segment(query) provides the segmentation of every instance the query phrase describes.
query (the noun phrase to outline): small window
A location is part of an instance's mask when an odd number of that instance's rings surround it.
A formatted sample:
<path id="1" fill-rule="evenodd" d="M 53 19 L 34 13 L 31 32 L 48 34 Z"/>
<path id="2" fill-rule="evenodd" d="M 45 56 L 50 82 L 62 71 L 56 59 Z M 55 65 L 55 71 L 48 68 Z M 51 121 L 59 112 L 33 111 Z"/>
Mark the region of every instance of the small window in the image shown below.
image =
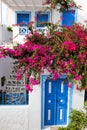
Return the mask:
<path id="1" fill-rule="evenodd" d="M 35 25 L 38 27 L 43 27 L 47 25 L 47 22 L 51 21 L 50 20 L 50 13 L 48 12 L 44 13 L 36 13 L 37 24 Z"/>
<path id="2" fill-rule="evenodd" d="M 27 26 L 28 24 L 31 20 L 31 12 L 26 12 L 28 11 L 24 12 L 20 11 L 16 13 L 17 15 L 17 24 L 20 24 L 19 31 L 20 36 L 21 35 L 25 35 L 29 33 L 29 30 Z"/>
<path id="3" fill-rule="evenodd" d="M 20 25 L 27 24 L 30 22 L 31 14 L 30 12 L 23 12 L 19 11 L 21 12 L 17 12 L 17 24 L 22 24 Z"/>
<path id="4" fill-rule="evenodd" d="M 69 10 L 62 13 L 62 26 L 73 26 L 73 25 L 75 21 L 75 10 Z"/>

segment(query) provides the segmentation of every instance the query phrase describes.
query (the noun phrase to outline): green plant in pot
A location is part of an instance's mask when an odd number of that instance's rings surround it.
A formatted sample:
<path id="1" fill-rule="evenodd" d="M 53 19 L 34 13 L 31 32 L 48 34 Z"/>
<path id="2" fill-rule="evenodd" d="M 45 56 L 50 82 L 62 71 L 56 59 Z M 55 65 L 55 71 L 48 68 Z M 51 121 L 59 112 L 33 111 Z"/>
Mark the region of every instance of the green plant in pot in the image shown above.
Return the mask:
<path id="1" fill-rule="evenodd" d="M 10 26 L 8 26 L 7 29 L 9 32 L 13 32 L 12 27 Z"/>

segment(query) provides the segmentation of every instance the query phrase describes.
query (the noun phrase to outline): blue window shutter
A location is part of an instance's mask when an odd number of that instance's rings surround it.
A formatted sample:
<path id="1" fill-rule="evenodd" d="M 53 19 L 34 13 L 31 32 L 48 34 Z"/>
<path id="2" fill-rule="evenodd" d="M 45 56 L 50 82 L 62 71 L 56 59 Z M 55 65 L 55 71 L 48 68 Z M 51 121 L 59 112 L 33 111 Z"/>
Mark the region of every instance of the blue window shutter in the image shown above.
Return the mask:
<path id="1" fill-rule="evenodd" d="M 38 12 L 36 16 L 37 17 L 37 27 L 44 27 L 45 26 L 45 24 L 43 24 L 44 22 L 48 22 L 49 21 L 49 13 L 43 13 L 43 14 L 39 14 Z M 41 24 L 42 23 L 42 24 Z"/>
<path id="2" fill-rule="evenodd" d="M 69 11 L 71 10 L 63 12 L 62 17 L 63 21 L 62 19 L 62 26 L 73 26 L 73 25 L 75 21 L 75 10 L 73 11 Z"/>
<path id="3" fill-rule="evenodd" d="M 30 14 L 26 14 L 18 13 L 17 16 L 17 24 L 21 24 L 19 23 L 24 22 L 26 25 L 30 20 Z"/>

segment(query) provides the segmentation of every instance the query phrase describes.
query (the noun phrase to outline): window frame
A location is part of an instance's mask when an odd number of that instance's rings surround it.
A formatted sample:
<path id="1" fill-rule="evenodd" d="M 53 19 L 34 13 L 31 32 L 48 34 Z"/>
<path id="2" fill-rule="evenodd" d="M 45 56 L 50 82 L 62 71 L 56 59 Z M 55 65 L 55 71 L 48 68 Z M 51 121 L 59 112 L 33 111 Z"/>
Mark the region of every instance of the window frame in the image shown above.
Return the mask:
<path id="1" fill-rule="evenodd" d="M 40 14 L 47 14 L 48 16 L 48 21 L 46 22 L 50 22 L 50 11 L 45 11 L 47 12 L 43 12 Z M 39 14 L 37 10 L 35 13 L 35 15 L 36 19 L 37 19 L 37 15 Z M 38 21 L 36 20 L 35 27 L 40 28 L 44 28 L 42 27 L 37 27 L 37 22 Z M 45 26 L 44 25 L 44 27 L 45 27 Z"/>
<path id="2" fill-rule="evenodd" d="M 77 22 L 78 9 L 74 8 L 72 9 L 71 7 L 68 11 L 74 10 L 75 12 L 75 18 L 74 23 Z M 60 14 L 60 25 L 63 26 L 64 26 L 62 23 L 63 12 L 61 13 Z M 73 26 L 73 25 L 72 24 L 72 26 Z"/>
<path id="3" fill-rule="evenodd" d="M 20 14 L 29 14 L 29 22 L 31 22 L 31 11 L 16 11 L 16 16 L 15 21 L 16 19 L 15 23 L 18 24 L 17 21 L 17 15 Z"/>

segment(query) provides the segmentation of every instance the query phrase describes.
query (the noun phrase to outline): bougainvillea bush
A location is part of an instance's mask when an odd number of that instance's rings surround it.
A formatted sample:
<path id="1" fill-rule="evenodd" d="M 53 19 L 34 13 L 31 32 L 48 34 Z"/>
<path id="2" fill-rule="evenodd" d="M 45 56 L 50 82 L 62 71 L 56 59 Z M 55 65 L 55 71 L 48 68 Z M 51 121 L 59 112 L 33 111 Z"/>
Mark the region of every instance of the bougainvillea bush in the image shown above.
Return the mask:
<path id="1" fill-rule="evenodd" d="M 19 80 L 20 80 L 24 75 L 26 79 L 26 83 L 25 86 L 27 90 L 32 91 L 32 86 L 40 83 L 40 75 L 45 72 L 43 71 L 46 69 L 50 74 L 54 80 L 55 80 L 61 76 L 63 75 L 67 75 L 67 83 L 69 87 L 72 87 L 70 83 L 73 79 L 74 84 L 75 83 L 78 81 L 80 84 L 77 85 L 77 89 L 81 90 L 82 89 L 86 89 L 87 87 L 87 30 L 83 25 L 77 24 L 71 27 L 60 27 L 59 25 L 49 24 L 48 27 L 47 31 L 44 33 L 39 32 L 30 28 L 31 32 L 27 35 L 26 35 L 24 44 L 20 44 L 14 47 L 13 49 L 0 47 L 0 55 L 1 59 L 3 57 L 9 56 L 13 58 L 15 62 L 14 61 L 16 72 L 16 79 Z"/>
<path id="2" fill-rule="evenodd" d="M 59 11 L 59 12 L 63 12 L 71 8 L 79 8 L 79 6 L 77 6 L 76 2 L 73 0 L 45 0 L 44 5 L 48 5 L 47 8 L 47 9 L 51 9 L 49 10 L 54 9 L 55 9 Z"/>

